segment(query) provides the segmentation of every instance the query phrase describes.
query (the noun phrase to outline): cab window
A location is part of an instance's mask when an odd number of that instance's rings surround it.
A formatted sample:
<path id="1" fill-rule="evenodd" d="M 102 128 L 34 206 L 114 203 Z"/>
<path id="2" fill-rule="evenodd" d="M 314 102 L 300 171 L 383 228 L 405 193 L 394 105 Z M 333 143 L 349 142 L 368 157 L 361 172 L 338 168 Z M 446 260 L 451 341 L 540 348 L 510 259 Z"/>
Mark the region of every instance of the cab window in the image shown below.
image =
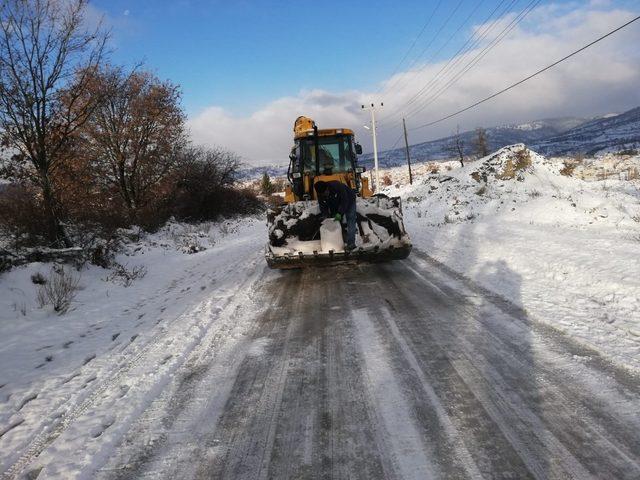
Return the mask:
<path id="1" fill-rule="evenodd" d="M 350 170 L 352 166 L 351 161 L 351 145 L 349 136 L 341 136 L 337 137 L 330 136 L 326 137 L 319 137 L 318 142 L 319 167 L 321 173 L 325 171 L 329 170 L 333 173 L 346 172 Z M 315 145 L 313 139 L 304 139 L 303 144 L 302 158 L 303 170 L 306 172 L 315 172 L 316 163 L 315 154 Z"/>

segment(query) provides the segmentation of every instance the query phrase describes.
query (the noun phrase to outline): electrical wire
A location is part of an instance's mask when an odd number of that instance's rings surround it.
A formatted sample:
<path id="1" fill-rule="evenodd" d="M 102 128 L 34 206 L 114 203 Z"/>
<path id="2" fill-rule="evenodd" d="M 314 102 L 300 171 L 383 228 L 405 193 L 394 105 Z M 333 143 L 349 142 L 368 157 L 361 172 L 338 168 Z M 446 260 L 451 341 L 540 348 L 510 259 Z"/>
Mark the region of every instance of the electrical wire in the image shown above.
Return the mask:
<path id="1" fill-rule="evenodd" d="M 459 0 L 454 8 L 435 34 L 432 37 L 425 47 L 421 52 L 407 67 L 408 72 L 426 52 L 430 48 L 433 43 L 455 14 L 461 6 L 464 0 Z M 393 88 L 398 86 L 398 84 L 403 82 L 407 78 L 401 76 L 394 79 L 391 84 L 386 86 L 383 91 L 383 94 L 389 91 Z"/>
<path id="2" fill-rule="evenodd" d="M 489 45 L 482 50 L 456 74 L 448 80 L 446 84 L 424 99 L 421 104 L 415 107 L 407 114 L 407 118 L 414 116 L 436 101 L 439 98 L 461 78 L 476 65 L 494 48 L 538 5 L 542 0 L 535 0 L 530 3 L 528 7 L 515 18 Z"/>
<path id="3" fill-rule="evenodd" d="M 402 58 L 398 63 L 389 77 L 392 78 L 398 71 L 402 64 L 407 58 L 415 46 L 417 42 L 431 22 L 435 15 L 435 14 L 441 5 L 443 0 L 439 0 L 438 4 L 436 6 L 429 16 L 419 33 L 415 38 L 409 48 L 406 52 Z M 381 86 L 376 93 L 380 93 L 385 87 Z"/>
<path id="4" fill-rule="evenodd" d="M 404 110 L 418 101 L 423 94 L 431 87 L 436 85 L 441 78 L 444 78 L 466 59 L 469 53 L 473 51 L 492 31 L 508 10 L 511 9 L 517 0 L 512 0 L 498 15 L 490 24 L 486 23 L 494 16 L 496 12 L 503 4 L 505 0 L 502 0 L 498 6 L 492 11 L 488 18 L 484 23 L 485 27 L 474 33 L 436 74 L 433 78 L 408 100 L 405 104 L 390 115 L 386 120 L 403 113 Z M 515 20 L 521 17 L 522 11 L 515 19 L 496 36 L 496 38 L 504 38 L 504 33 Z M 458 72 L 453 74 L 454 78 L 478 57 L 476 56 L 464 66 Z M 496 46 L 495 39 L 480 52 L 491 49 Z M 523 12 L 528 10 L 536 0 L 531 0 Z M 407 115 L 405 111 L 403 116 L 408 117 L 414 114 Z"/>
<path id="5" fill-rule="evenodd" d="M 639 15 L 622 25 L 589 43 L 567 55 L 549 65 L 495 93 L 484 98 L 468 106 L 441 118 L 410 129 L 408 131 L 413 131 L 428 127 L 442 122 L 478 106 L 520 85 L 552 68 L 587 49 L 639 20 L 640 16 Z"/>

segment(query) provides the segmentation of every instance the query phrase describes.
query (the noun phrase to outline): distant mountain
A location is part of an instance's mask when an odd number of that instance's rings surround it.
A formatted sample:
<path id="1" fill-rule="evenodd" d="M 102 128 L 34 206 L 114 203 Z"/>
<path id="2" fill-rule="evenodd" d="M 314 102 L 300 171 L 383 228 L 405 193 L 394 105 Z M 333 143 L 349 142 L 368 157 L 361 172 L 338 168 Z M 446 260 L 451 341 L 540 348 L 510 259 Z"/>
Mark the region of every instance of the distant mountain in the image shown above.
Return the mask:
<path id="1" fill-rule="evenodd" d="M 520 143 L 531 145 L 542 140 L 561 134 L 586 123 L 592 119 L 569 117 L 545 119 L 522 124 L 506 125 L 486 128 L 489 151 L 495 151 L 505 146 Z M 428 161 L 447 159 L 453 156 L 450 149 L 454 136 L 447 137 L 410 146 L 411 160 L 417 163 Z M 406 162 L 405 149 L 401 147 L 390 151 L 386 151 L 379 154 L 379 161 L 382 167 L 391 167 L 401 165 Z M 459 132 L 466 156 L 474 153 L 474 143 L 476 136 L 475 131 Z M 367 154 L 360 157 L 360 162 L 369 167 L 373 164 L 373 154 Z"/>
<path id="2" fill-rule="evenodd" d="M 240 169 L 238 173 L 237 178 L 242 181 L 254 179 L 262 177 L 265 172 L 272 178 L 277 177 L 286 176 L 288 167 L 279 165 L 273 165 L 269 166 L 249 167 Z"/>
<path id="3" fill-rule="evenodd" d="M 560 134 L 547 138 L 542 141 L 531 144 L 533 149 L 547 155 L 562 155 L 582 153 L 589 157 L 599 153 L 640 149 L 640 106 L 619 115 L 606 115 L 602 117 L 585 123 Z"/>
<path id="4" fill-rule="evenodd" d="M 495 151 L 507 145 L 522 143 L 544 155 L 566 155 L 580 153 L 590 156 L 604 152 L 640 149 L 640 106 L 621 114 L 609 114 L 593 118 L 564 117 L 539 120 L 521 124 L 508 125 L 486 128 L 489 151 Z M 453 156 L 450 150 L 453 136 L 412 145 L 410 149 L 412 161 L 416 163 L 447 159 Z M 379 153 L 380 166 L 387 168 L 402 165 L 406 162 L 404 146 Z M 260 177 L 265 170 L 272 177 L 286 175 L 287 166 L 251 167 L 241 172 L 241 178 L 246 179 Z M 466 155 L 473 155 L 474 149 L 475 131 L 460 132 Z M 370 169 L 373 164 L 373 154 L 366 154 L 359 157 L 359 163 Z"/>

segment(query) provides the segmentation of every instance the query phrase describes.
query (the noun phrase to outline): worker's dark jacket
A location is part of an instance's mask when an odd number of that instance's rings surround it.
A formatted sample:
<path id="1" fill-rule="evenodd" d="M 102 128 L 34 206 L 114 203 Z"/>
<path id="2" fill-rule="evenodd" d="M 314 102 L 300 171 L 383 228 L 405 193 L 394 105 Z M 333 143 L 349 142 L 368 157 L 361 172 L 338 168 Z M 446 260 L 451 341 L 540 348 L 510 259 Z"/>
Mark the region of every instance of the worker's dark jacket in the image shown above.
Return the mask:
<path id="1" fill-rule="evenodd" d="M 328 181 L 327 184 L 327 188 L 328 196 L 319 199 L 320 209 L 323 214 L 333 216 L 337 213 L 344 215 L 356 203 L 356 194 L 349 186 L 337 181 Z"/>

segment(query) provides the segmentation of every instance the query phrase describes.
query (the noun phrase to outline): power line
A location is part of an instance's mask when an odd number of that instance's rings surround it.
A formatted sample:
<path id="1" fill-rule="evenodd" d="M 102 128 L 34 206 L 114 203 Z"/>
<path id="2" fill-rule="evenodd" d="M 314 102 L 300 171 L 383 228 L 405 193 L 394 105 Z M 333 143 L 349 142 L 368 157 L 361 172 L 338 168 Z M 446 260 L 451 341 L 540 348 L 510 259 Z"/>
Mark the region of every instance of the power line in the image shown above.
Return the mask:
<path id="1" fill-rule="evenodd" d="M 398 71 L 403 62 L 405 61 L 415 46 L 417 42 L 433 19 L 443 0 L 439 0 L 438 4 L 436 6 L 429 16 L 419 33 L 415 38 L 409 48 L 404 55 L 398 64 L 397 64 L 389 78 L 392 78 Z M 383 89 L 382 85 L 376 93 L 380 93 Z"/>
<path id="2" fill-rule="evenodd" d="M 383 152 L 384 156 L 380 159 L 380 162 L 389 158 L 390 154 L 395 148 L 402 138 L 404 134 L 401 134 L 396 140 L 391 147 L 387 149 Z"/>
<path id="3" fill-rule="evenodd" d="M 510 33 L 542 0 L 532 0 L 523 11 L 508 24 L 492 42 L 483 49 L 460 70 L 435 92 L 425 98 L 420 105 L 414 107 L 406 116 L 409 117 L 414 116 L 423 110 L 428 106 L 434 102 L 441 96 L 463 76 L 478 63 Z"/>
<path id="4" fill-rule="evenodd" d="M 519 23 L 522 19 L 523 12 L 528 12 L 533 4 L 542 0 L 531 0 L 529 4 L 506 26 L 497 34 L 495 38 L 470 59 L 467 58 L 473 54 L 475 48 L 479 46 L 484 39 L 490 35 L 492 31 L 499 23 L 506 13 L 514 4 L 514 0 L 512 0 L 493 22 L 469 45 L 465 49 L 461 55 L 455 55 L 438 73 L 434 78 L 420 89 L 406 104 L 404 108 L 412 107 L 408 112 L 403 112 L 405 117 L 410 117 L 415 115 L 421 108 L 422 104 L 433 96 L 433 93 L 429 93 L 425 98 L 420 98 L 431 88 L 435 88 L 437 92 L 447 89 L 452 79 L 456 79 L 467 70 L 469 66 L 484 52 L 487 52 L 494 48 L 504 37 L 514 22 Z M 443 85 L 438 85 L 439 81 L 443 81 Z"/>
<path id="5" fill-rule="evenodd" d="M 486 0 L 479 0 L 471 11 L 463 21 L 457 28 L 454 32 L 450 34 L 446 41 L 441 45 L 437 51 L 433 52 L 425 62 L 427 64 L 434 60 L 447 46 L 470 20 L 480 7 Z M 428 45 L 421 53 L 417 58 L 421 58 L 427 50 Z M 501 0 L 501 3 L 505 1 L 506 0 Z M 390 119 L 393 115 L 393 114 L 389 116 Z M 398 90 L 401 90 L 405 87 L 403 87 Z"/>
<path id="6" fill-rule="evenodd" d="M 517 0 L 511 0 L 509 4 L 498 14 L 498 17 L 491 21 L 494 16 L 502 6 L 506 0 L 501 0 L 497 6 L 492 11 L 482 23 L 485 26 L 473 33 L 460 48 L 456 51 L 442 68 L 437 72 L 435 76 L 406 102 L 404 106 L 393 110 L 391 114 L 383 119 L 383 122 L 402 114 L 403 110 L 418 100 L 422 93 L 437 82 L 440 78 L 446 74 L 460 63 L 472 49 L 488 35 L 495 26 L 500 18 L 506 13 Z"/>
<path id="7" fill-rule="evenodd" d="M 552 68 L 592 46 L 621 30 L 640 19 L 640 15 L 604 35 L 578 49 L 553 63 L 522 79 L 495 93 L 464 108 L 439 119 L 410 129 L 410 131 L 413 131 L 431 126 L 442 122 L 467 111 L 500 95 L 520 85 L 546 71 Z"/>
<path id="8" fill-rule="evenodd" d="M 426 46 L 416 58 L 408 65 L 407 70 L 410 70 L 424 54 L 430 47 L 458 10 L 462 4 L 464 0 L 458 0 L 458 2 L 454 8 L 435 34 L 433 35 L 431 39 Z M 398 83 L 402 83 L 403 77 L 397 77 L 392 84 L 384 88 L 384 92 L 386 92 L 397 86 Z"/>

